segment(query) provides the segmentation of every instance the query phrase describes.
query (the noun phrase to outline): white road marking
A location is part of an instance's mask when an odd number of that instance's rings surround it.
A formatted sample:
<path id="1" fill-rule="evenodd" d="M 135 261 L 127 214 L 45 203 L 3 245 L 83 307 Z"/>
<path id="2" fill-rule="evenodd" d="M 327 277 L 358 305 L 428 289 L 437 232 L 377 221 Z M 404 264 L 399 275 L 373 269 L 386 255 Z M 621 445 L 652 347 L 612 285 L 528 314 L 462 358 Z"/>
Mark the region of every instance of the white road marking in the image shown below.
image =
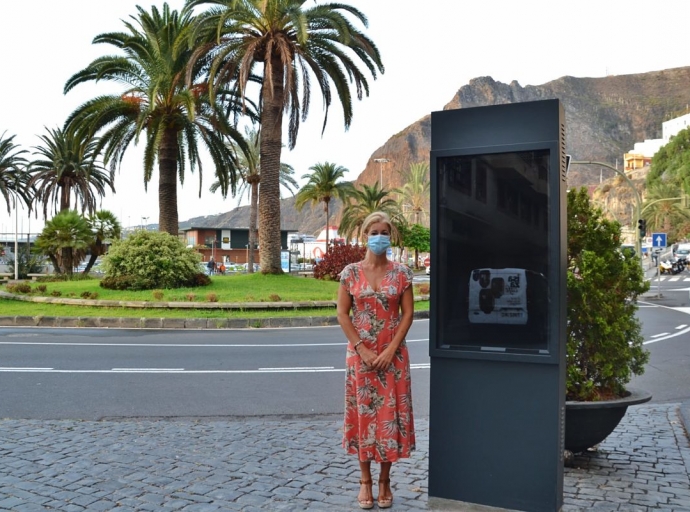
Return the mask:
<path id="1" fill-rule="evenodd" d="M 686 324 L 682 324 L 678 326 L 674 329 L 682 329 L 688 326 Z"/>
<path id="2" fill-rule="evenodd" d="M 667 336 L 669 333 L 667 332 L 663 332 L 665 333 L 655 334 L 657 335 L 652 335 L 651 338 L 655 338 L 663 336 Z"/>
<path id="3" fill-rule="evenodd" d="M 334 369 L 334 367 L 330 366 L 328 367 L 294 367 L 272 368 L 259 368 L 259 370 L 264 371 L 277 371 L 284 370 L 288 371 L 295 370 L 315 370 Z"/>
<path id="4" fill-rule="evenodd" d="M 192 375 L 240 374 L 290 373 L 330 373 L 337 372 L 344 373 L 346 369 L 340 368 L 326 367 L 320 368 L 316 367 L 314 368 L 297 368 L 275 369 L 239 370 L 200 370 L 168 369 L 123 369 L 101 370 L 65 370 L 42 368 L 0 368 L 0 373 L 46 373 L 69 374 L 165 374 Z M 426 369 L 430 367 L 430 363 L 411 364 L 411 369 Z"/>
<path id="5" fill-rule="evenodd" d="M 38 371 L 49 370 L 53 370 L 53 368 L 47 368 L 25 367 L 0 367 L 0 371 Z"/>
<path id="6" fill-rule="evenodd" d="M 110 371 L 117 372 L 151 372 L 149 371 L 158 372 L 179 372 L 184 371 L 184 368 L 173 368 L 169 369 L 163 368 L 114 368 Z"/>
<path id="7" fill-rule="evenodd" d="M 662 337 L 657 338 L 643 342 L 644 346 L 645 345 L 661 341 L 681 335 L 690 332 L 690 327 L 687 328 L 682 330 L 681 330 L 674 334 L 670 334 Z"/>
<path id="8" fill-rule="evenodd" d="M 345 346 L 348 342 L 320 343 L 296 343 L 292 344 L 288 343 L 282 344 L 189 344 L 149 343 L 101 343 L 67 342 L 63 343 L 57 342 L 40 342 L 0 341 L 0 345 L 34 345 L 57 346 L 82 346 L 105 347 L 160 347 L 173 348 L 177 347 L 184 348 L 267 348 L 290 347 L 311 347 L 334 346 Z M 421 339 L 407 340 L 406 343 L 412 343 L 430 341 L 428 339 Z"/>
<path id="9" fill-rule="evenodd" d="M 672 282 L 677 281 L 681 278 L 677 277 L 673 277 L 669 279 L 669 282 Z"/>

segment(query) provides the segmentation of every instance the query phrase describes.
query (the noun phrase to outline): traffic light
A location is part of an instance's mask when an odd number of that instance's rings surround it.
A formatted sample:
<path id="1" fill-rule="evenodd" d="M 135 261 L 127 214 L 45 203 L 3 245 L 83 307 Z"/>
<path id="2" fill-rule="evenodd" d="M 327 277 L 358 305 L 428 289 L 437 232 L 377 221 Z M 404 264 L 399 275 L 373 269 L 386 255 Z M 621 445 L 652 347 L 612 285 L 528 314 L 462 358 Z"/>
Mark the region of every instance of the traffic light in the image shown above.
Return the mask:
<path id="1" fill-rule="evenodd" d="M 641 238 L 646 236 L 646 220 L 644 219 L 639 219 L 638 221 L 638 225 L 639 235 Z"/>

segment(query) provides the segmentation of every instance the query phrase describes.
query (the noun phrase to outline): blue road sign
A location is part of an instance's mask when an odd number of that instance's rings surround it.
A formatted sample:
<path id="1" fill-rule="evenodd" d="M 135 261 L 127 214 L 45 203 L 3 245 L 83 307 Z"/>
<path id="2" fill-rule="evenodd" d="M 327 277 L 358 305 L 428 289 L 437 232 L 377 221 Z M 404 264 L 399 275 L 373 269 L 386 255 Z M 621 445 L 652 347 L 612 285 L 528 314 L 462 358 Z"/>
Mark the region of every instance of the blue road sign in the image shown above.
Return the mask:
<path id="1" fill-rule="evenodd" d="M 652 233 L 652 246 L 655 247 L 663 248 L 667 247 L 667 234 L 665 233 Z"/>

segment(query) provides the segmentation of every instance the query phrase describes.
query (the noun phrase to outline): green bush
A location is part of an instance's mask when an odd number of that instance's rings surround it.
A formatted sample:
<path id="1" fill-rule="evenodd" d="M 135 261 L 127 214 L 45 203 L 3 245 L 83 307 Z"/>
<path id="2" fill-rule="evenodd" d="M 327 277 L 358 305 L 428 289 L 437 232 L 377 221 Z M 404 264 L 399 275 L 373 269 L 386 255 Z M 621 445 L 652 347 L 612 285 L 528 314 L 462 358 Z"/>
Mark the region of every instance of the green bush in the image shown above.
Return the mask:
<path id="1" fill-rule="evenodd" d="M 638 295 L 648 290 L 639 260 L 628 251 L 620 251 L 620 224 L 604 219 L 601 211 L 591 204 L 585 188 L 578 191 L 571 190 L 568 195 L 567 316 L 567 399 L 580 401 L 601 400 L 625 395 L 624 387 L 634 374 L 642 374 L 650 354 L 644 349 L 640 322 L 636 316 Z"/>
<path id="2" fill-rule="evenodd" d="M 349 264 L 362 261 L 366 253 L 366 248 L 362 246 L 345 244 L 346 245 L 336 245 L 330 248 L 322 260 L 314 266 L 314 277 L 318 279 L 339 281 L 341 271 Z"/>
<path id="3" fill-rule="evenodd" d="M 168 289 L 189 286 L 202 286 L 210 283 L 210 279 L 199 279 L 200 270 L 199 263 L 201 259 L 199 254 L 185 247 L 182 241 L 168 233 L 139 230 L 123 241 L 116 240 L 103 260 L 102 267 L 105 272 L 105 278 L 100 282 L 103 288 L 123 290 Z"/>
<path id="4" fill-rule="evenodd" d="M 26 283 L 18 283 L 14 284 L 9 284 L 5 287 L 9 293 L 17 294 L 27 294 L 31 293 L 32 289 L 30 285 Z"/>

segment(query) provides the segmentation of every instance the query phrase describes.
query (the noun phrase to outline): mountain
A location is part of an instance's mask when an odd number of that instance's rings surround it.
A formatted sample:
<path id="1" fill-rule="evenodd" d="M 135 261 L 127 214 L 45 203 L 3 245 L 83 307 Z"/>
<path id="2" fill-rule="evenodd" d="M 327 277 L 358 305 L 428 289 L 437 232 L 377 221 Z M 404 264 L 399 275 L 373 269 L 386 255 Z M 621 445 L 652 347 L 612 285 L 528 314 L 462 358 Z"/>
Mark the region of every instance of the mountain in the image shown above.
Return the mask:
<path id="1" fill-rule="evenodd" d="M 487 77 L 475 78 L 459 89 L 443 110 L 558 98 L 563 103 L 566 117 L 566 150 L 576 160 L 600 161 L 623 168 L 623 154 L 631 150 L 636 142 L 661 137 L 661 122 L 687 113 L 690 102 L 690 66 L 646 73 L 592 78 L 579 78 L 568 76 L 540 85 L 523 87 L 516 81 L 506 84 Z M 385 188 L 399 187 L 404 183 L 401 174 L 412 163 L 429 160 L 430 140 L 430 114 L 391 136 L 385 144 L 373 152 L 365 168 L 357 178 L 355 184 L 374 184 L 382 172 Z M 325 216 L 320 205 L 312 210 L 306 206 L 301 214 L 294 210 L 294 198 L 283 200 L 281 207 L 283 227 L 293 228 L 306 233 L 318 233 L 325 224 Z M 601 177 L 608 178 L 615 176 L 614 171 L 604 171 L 602 176 L 598 169 L 573 167 L 569 175 L 569 186 L 580 186 L 598 183 Z M 206 225 L 246 226 L 249 216 L 248 207 L 243 207 L 214 218 L 191 219 L 181 225 L 205 219 Z M 336 200 L 331 204 L 332 218 L 338 218 L 340 206 Z M 386 158 L 391 162 L 380 164 L 373 160 Z"/>

